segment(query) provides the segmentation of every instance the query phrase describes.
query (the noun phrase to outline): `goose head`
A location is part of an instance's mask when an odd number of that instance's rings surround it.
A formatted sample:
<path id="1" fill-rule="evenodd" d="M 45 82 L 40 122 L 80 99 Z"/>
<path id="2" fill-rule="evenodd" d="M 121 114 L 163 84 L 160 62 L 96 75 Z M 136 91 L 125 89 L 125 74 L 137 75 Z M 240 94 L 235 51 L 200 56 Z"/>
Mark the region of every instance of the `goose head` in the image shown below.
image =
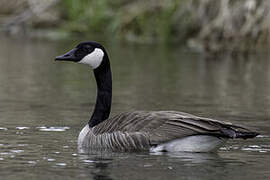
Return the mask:
<path id="1" fill-rule="evenodd" d="M 92 42 L 91 41 L 87 42 L 83 42 L 79 43 L 76 47 L 64 54 L 56 57 L 55 60 L 58 61 L 68 61 L 75 62 L 88 65 L 93 69 L 95 69 L 99 67 L 104 60 L 107 55 L 105 50 L 103 46 L 96 42 Z"/>
<path id="2" fill-rule="evenodd" d="M 104 47 L 96 42 L 82 42 L 74 48 L 66 53 L 55 58 L 56 61 L 69 61 L 89 65 L 93 70 L 97 85 L 97 98 L 95 108 L 90 120 L 89 121 L 89 127 L 93 127 L 105 120 L 109 117 L 111 107 L 112 91 L 112 78 L 109 59 Z"/>

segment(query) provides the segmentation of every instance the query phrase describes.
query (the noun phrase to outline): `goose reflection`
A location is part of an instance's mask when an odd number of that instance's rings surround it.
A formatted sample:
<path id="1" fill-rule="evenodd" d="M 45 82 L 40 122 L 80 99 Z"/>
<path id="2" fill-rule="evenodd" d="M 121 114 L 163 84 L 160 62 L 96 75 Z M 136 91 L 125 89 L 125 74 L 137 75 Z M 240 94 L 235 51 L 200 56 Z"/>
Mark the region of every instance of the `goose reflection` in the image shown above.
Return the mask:
<path id="1" fill-rule="evenodd" d="M 95 171 L 90 173 L 92 174 L 94 180 L 112 180 L 114 179 L 110 177 L 110 173 L 108 171 L 109 164 L 107 163 L 105 163 L 101 161 L 100 162 L 96 162 L 94 166 L 95 166 Z"/>
<path id="2" fill-rule="evenodd" d="M 198 153 L 180 152 L 158 152 L 156 153 L 151 153 L 151 155 L 158 155 L 168 157 L 173 160 L 175 161 L 179 161 L 184 163 L 184 165 L 190 165 L 201 164 L 216 161 L 223 159 L 218 155 L 220 154 L 214 153 Z"/>
<path id="3" fill-rule="evenodd" d="M 114 179 L 110 177 L 110 164 L 111 164 L 113 159 L 108 158 L 104 157 L 100 154 L 91 154 L 93 155 L 87 154 L 81 154 L 79 158 L 81 159 L 83 163 L 87 165 L 86 168 L 87 169 L 86 176 L 90 176 L 91 177 L 95 180 L 112 180 Z"/>

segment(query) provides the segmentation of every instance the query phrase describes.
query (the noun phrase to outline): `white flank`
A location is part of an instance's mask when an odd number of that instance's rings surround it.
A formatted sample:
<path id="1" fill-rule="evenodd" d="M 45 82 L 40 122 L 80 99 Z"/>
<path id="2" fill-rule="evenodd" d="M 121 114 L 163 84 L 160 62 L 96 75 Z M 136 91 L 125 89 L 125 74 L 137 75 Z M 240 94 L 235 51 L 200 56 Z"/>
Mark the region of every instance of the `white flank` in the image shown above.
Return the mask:
<path id="1" fill-rule="evenodd" d="M 80 61 L 78 62 L 80 63 L 90 65 L 90 66 L 92 69 L 96 69 L 101 63 L 103 59 L 104 54 L 103 50 L 99 49 L 100 48 L 95 48 L 93 52 L 87 55 Z"/>
<path id="2" fill-rule="evenodd" d="M 152 147 L 150 150 L 150 152 L 159 152 L 163 151 L 172 152 L 210 152 L 218 150 L 226 141 L 225 139 L 221 139 L 213 136 L 201 135 L 197 135 L 195 136 L 191 136 L 184 138 L 173 140 L 169 142 L 162 144 L 160 144 L 156 147 Z"/>

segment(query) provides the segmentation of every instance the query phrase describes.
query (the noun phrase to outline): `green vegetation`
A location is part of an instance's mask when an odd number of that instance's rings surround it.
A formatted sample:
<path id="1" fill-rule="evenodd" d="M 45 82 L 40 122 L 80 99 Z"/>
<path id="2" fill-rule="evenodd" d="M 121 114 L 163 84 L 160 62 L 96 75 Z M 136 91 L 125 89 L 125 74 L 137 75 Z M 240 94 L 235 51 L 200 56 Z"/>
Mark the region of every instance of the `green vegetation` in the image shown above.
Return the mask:
<path id="1" fill-rule="evenodd" d="M 188 15 L 182 12 L 182 8 L 181 7 L 184 0 L 168 0 L 164 1 L 160 0 L 138 1 L 134 0 L 97 0 L 99 1 L 91 0 L 82 0 L 78 1 L 74 0 L 66 0 L 62 2 L 64 8 L 63 10 L 66 23 L 64 23 L 64 28 L 76 33 L 92 33 L 103 34 L 114 37 L 127 39 L 130 41 L 149 43 L 160 41 L 167 42 L 178 42 L 182 40 L 190 30 L 187 26 L 189 25 Z"/>
<path id="2" fill-rule="evenodd" d="M 269 42 L 268 36 L 270 28 L 268 19 L 270 3 L 266 0 L 259 1 L 253 0 L 246 1 L 236 0 L 209 0 L 205 1 L 191 0 L 117 0 L 79 0 L 61 0 L 63 11 L 65 19 L 64 28 L 72 32 L 84 34 L 100 34 L 107 39 L 113 38 L 124 39 L 129 41 L 147 43 L 165 42 L 176 43 L 187 43 L 191 46 L 207 51 L 213 52 L 217 52 L 225 50 L 243 51 L 255 49 L 256 45 L 262 42 Z"/>

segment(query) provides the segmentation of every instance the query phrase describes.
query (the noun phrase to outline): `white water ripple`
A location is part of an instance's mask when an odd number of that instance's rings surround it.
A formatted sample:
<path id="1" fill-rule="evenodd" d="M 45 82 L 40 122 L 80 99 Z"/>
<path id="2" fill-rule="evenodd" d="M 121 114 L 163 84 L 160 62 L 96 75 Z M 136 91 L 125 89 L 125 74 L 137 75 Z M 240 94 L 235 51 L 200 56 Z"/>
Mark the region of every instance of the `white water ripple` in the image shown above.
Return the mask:
<path id="1" fill-rule="evenodd" d="M 16 129 L 20 130 L 31 129 L 29 127 L 16 127 Z"/>
<path id="2" fill-rule="evenodd" d="M 38 127 L 36 128 L 40 131 L 47 131 L 58 132 L 62 132 L 70 129 L 70 127 L 49 127 L 41 126 L 43 127 Z"/>
<path id="3" fill-rule="evenodd" d="M 249 145 L 249 146 L 241 148 L 241 150 L 246 151 L 250 151 L 261 152 L 265 153 L 263 152 L 269 152 L 270 150 L 267 146 L 263 145 Z"/>

